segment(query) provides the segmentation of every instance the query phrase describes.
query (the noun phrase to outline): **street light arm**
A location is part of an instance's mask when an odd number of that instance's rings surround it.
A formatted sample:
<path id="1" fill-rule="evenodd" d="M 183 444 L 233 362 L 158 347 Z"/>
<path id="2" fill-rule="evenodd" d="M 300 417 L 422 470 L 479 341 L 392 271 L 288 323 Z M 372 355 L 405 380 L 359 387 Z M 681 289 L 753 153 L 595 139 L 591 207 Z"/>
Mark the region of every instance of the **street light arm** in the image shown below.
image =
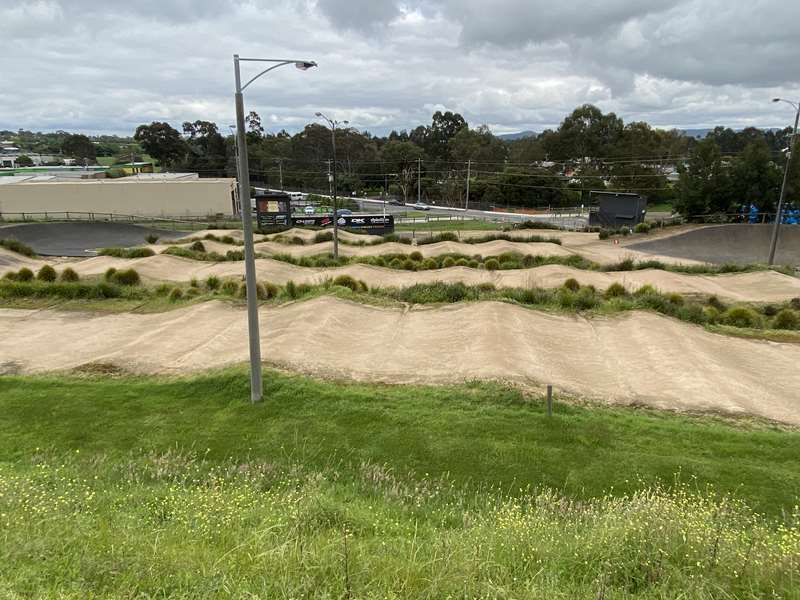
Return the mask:
<path id="1" fill-rule="evenodd" d="M 276 68 L 290 64 L 294 64 L 303 70 L 317 66 L 316 61 L 281 59 L 269 59 L 247 58 L 242 58 L 234 54 L 234 59 L 237 64 L 240 62 L 255 62 L 276 63 L 264 70 L 249 80 L 245 85 L 240 87 L 239 81 L 237 78 L 237 92 L 241 93 L 245 89 L 258 78 Z"/>
<path id="2" fill-rule="evenodd" d="M 241 87 L 241 91 L 243 91 L 253 82 L 260 77 L 269 72 L 280 67 L 297 62 L 295 61 L 283 61 L 268 68 L 259 73 L 251 79 Z"/>

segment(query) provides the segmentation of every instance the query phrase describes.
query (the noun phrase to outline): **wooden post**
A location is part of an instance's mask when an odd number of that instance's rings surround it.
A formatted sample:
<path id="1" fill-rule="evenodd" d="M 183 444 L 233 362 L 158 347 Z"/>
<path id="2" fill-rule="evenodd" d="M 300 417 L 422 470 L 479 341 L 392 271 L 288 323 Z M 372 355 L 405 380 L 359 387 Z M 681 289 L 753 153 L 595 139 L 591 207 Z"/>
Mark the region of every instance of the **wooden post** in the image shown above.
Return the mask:
<path id="1" fill-rule="evenodd" d="M 548 417 L 552 416 L 553 402 L 552 396 L 553 386 L 549 384 L 547 386 L 547 397 L 546 401 L 547 405 L 547 415 Z"/>

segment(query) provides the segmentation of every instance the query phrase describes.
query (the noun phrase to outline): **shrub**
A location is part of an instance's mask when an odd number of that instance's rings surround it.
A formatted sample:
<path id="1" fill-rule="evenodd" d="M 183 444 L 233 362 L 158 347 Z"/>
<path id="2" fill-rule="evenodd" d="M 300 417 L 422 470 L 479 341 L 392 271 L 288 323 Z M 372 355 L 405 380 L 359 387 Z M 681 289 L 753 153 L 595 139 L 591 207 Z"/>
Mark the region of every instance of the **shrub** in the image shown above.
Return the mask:
<path id="1" fill-rule="evenodd" d="M 703 312 L 706 320 L 710 323 L 715 323 L 719 320 L 721 312 L 716 308 L 712 306 L 707 306 L 703 308 Z"/>
<path id="2" fill-rule="evenodd" d="M 237 281 L 230 279 L 226 279 L 228 280 L 223 281 L 220 287 L 221 293 L 231 296 L 235 295 L 238 291 L 239 285 Z"/>
<path id="3" fill-rule="evenodd" d="M 244 251 L 240 250 L 228 250 L 225 256 L 225 260 L 230 261 L 240 261 L 244 260 Z"/>
<path id="4" fill-rule="evenodd" d="M 498 260 L 494 258 L 493 258 L 486 260 L 484 264 L 486 269 L 492 271 L 496 270 L 500 268 L 500 264 Z"/>
<path id="5" fill-rule="evenodd" d="M 708 298 L 707 303 L 709 306 L 715 308 L 719 313 L 723 312 L 727 309 L 726 305 L 719 300 L 717 296 L 713 295 Z"/>
<path id="6" fill-rule="evenodd" d="M 402 266 L 403 270 L 416 271 L 418 267 L 418 263 L 413 260 L 409 258 L 408 258 L 403 261 Z"/>
<path id="7" fill-rule="evenodd" d="M 23 267 L 17 273 L 15 277 L 16 281 L 22 282 L 26 282 L 34 280 L 34 274 L 29 268 Z"/>
<path id="8" fill-rule="evenodd" d="M 198 296 L 201 294 L 201 290 L 198 288 L 189 288 L 185 293 L 186 298 L 193 298 Z"/>
<path id="9" fill-rule="evenodd" d="M 487 282 L 483 283 L 481 283 L 477 285 L 478 290 L 482 292 L 492 292 L 496 291 L 496 287 L 493 283 Z"/>
<path id="10" fill-rule="evenodd" d="M 556 299 L 560 307 L 565 308 L 572 308 L 576 305 L 576 300 L 575 293 L 567 287 L 563 287 L 558 290 Z"/>
<path id="11" fill-rule="evenodd" d="M 650 225 L 647 223 L 643 222 L 638 224 L 634 227 L 634 232 L 637 233 L 649 233 L 650 229 Z"/>
<path id="12" fill-rule="evenodd" d="M 158 296 L 165 296 L 169 294 L 172 289 L 169 284 L 165 283 L 161 283 L 154 288 L 154 293 Z"/>
<path id="13" fill-rule="evenodd" d="M 447 268 L 451 267 L 455 265 L 455 259 L 452 257 L 448 256 L 441 260 L 441 267 L 443 268 Z"/>
<path id="14" fill-rule="evenodd" d="M 159 236 L 155 234 L 148 234 L 145 238 L 146 242 L 149 244 L 154 244 L 159 240 Z"/>
<path id="15" fill-rule="evenodd" d="M 784 308 L 778 312 L 772 322 L 772 327 L 776 329 L 796 330 L 796 329 L 800 328 L 800 313 L 794 310 L 788 308 Z"/>
<path id="16" fill-rule="evenodd" d="M 646 284 L 636 290 L 634 293 L 635 296 L 639 297 L 651 295 L 657 295 L 658 293 L 656 289 L 652 285 Z"/>
<path id="17" fill-rule="evenodd" d="M 305 240 L 299 236 L 292 236 L 289 241 L 292 245 L 305 245 Z"/>
<path id="18" fill-rule="evenodd" d="M 384 267 L 386 266 L 386 261 L 383 256 L 378 256 L 373 258 L 372 262 L 375 266 Z"/>
<path id="19" fill-rule="evenodd" d="M 795 297 L 797 298 L 792 298 L 789 303 L 789 305 L 792 309 L 796 310 L 800 310 L 800 297 Z"/>
<path id="20" fill-rule="evenodd" d="M 478 268 L 480 263 L 476 260 L 474 259 L 470 259 L 467 266 L 468 266 L 471 268 Z"/>
<path id="21" fill-rule="evenodd" d="M 109 267 L 105 272 L 104 275 L 104 279 L 108 281 L 112 281 L 115 274 L 116 274 L 117 270 L 117 269 L 113 267 Z"/>
<path id="22" fill-rule="evenodd" d="M 456 261 L 456 266 L 468 267 L 470 261 L 467 259 L 462 257 L 457 260 Z"/>
<path id="23" fill-rule="evenodd" d="M 79 276 L 75 270 L 70 267 L 66 267 L 62 272 L 59 279 L 63 282 L 74 282 L 79 281 Z"/>
<path id="24" fill-rule="evenodd" d="M 681 307 L 678 312 L 678 316 L 681 320 L 697 324 L 704 324 L 708 320 L 705 312 L 702 306 L 695 303 L 693 303 L 686 306 Z"/>
<path id="25" fill-rule="evenodd" d="M 274 298 L 278 295 L 280 291 L 278 286 L 270 282 L 265 282 L 260 285 L 261 299 L 266 300 Z"/>
<path id="26" fill-rule="evenodd" d="M 202 241 L 198 240 L 194 242 L 189 246 L 189 250 L 196 252 L 206 252 L 206 250 L 205 246 Z"/>
<path id="27" fill-rule="evenodd" d="M 348 288 L 354 291 L 358 291 L 360 286 L 358 282 L 350 275 L 339 275 L 333 280 L 333 284 L 339 286 Z"/>
<path id="28" fill-rule="evenodd" d="M 397 294 L 397 299 L 402 301 L 416 304 L 454 302 L 459 302 L 468 299 L 477 299 L 477 295 L 476 290 L 469 288 L 461 282 L 451 283 L 436 282 L 431 284 L 419 284 L 403 289 Z"/>
<path id="29" fill-rule="evenodd" d="M 619 229 L 619 233 L 623 236 L 627 236 L 630 235 L 631 231 L 628 227 L 622 227 Z"/>
<path id="30" fill-rule="evenodd" d="M 749 328 L 760 328 L 762 325 L 762 320 L 759 314 L 749 307 L 741 306 L 738 306 L 727 309 L 721 316 L 720 320 L 723 324 L 736 327 Z"/>
<path id="31" fill-rule="evenodd" d="M 595 289 L 591 286 L 583 286 L 578 292 L 575 297 L 575 307 L 581 310 L 588 310 L 597 306 L 600 302 Z"/>
<path id="32" fill-rule="evenodd" d="M 219 239 L 223 243 L 231 245 L 236 244 L 236 240 L 231 236 L 230 235 L 226 235 Z"/>
<path id="33" fill-rule="evenodd" d="M 181 300 L 184 296 L 182 289 L 179 287 L 174 287 L 170 292 L 168 297 L 171 302 L 175 302 Z"/>
<path id="34" fill-rule="evenodd" d="M 599 239 L 601 240 L 605 240 L 609 238 L 610 236 L 610 232 L 606 229 L 601 229 L 598 234 Z"/>
<path id="35" fill-rule="evenodd" d="M 47 282 L 52 282 L 56 281 L 57 277 L 57 273 L 53 267 L 49 265 L 43 265 L 39 270 L 36 275 L 36 279 L 40 281 Z"/>
<path id="36" fill-rule="evenodd" d="M 617 282 L 614 282 L 607 288 L 604 294 L 606 298 L 622 297 L 627 294 L 626 288 L 621 284 Z"/>
<path id="37" fill-rule="evenodd" d="M 778 312 L 778 308 L 773 305 L 767 305 L 763 307 L 762 311 L 765 316 L 770 317 L 774 317 Z"/>
<path id="38" fill-rule="evenodd" d="M 682 295 L 678 293 L 671 293 L 668 297 L 668 301 L 672 304 L 678 306 L 682 306 L 684 303 L 684 299 Z"/>
<path id="39" fill-rule="evenodd" d="M 119 270 L 112 274 L 111 280 L 115 283 L 126 286 L 134 286 L 140 284 L 140 277 L 137 271 L 131 268 L 132 269 Z"/>
<path id="40" fill-rule="evenodd" d="M 398 258 L 394 258 L 388 263 L 388 267 L 394 269 L 402 269 L 403 267 L 403 262 L 402 260 Z"/>
<path id="41" fill-rule="evenodd" d="M 8 238 L 10 239 L 0 239 L 0 245 L 10 251 L 30 257 L 35 257 L 36 255 L 32 248 L 17 240 Z"/>
<path id="42" fill-rule="evenodd" d="M 438 268 L 438 264 L 435 259 L 431 258 L 427 258 L 422 262 L 421 267 L 422 269 L 429 270 L 437 269 Z"/>
<path id="43" fill-rule="evenodd" d="M 220 286 L 220 279 L 216 276 L 212 275 L 207 277 L 205 281 L 205 287 L 209 290 L 218 290 Z"/>
<path id="44" fill-rule="evenodd" d="M 579 282 L 574 278 L 568 278 L 562 285 L 563 289 L 569 290 L 573 292 L 577 292 L 580 288 Z"/>
<path id="45" fill-rule="evenodd" d="M 149 257 L 154 255 L 155 253 L 152 249 L 144 247 L 139 247 L 135 248 L 104 248 L 99 251 L 98 255 L 129 259 Z"/>
<path id="46" fill-rule="evenodd" d="M 190 287 L 194 288 L 198 288 L 199 287 L 199 283 L 197 279 L 194 276 L 190 281 L 189 283 Z"/>
<path id="47" fill-rule="evenodd" d="M 416 261 L 421 261 L 423 260 L 423 256 L 421 252 L 417 251 L 412 251 L 408 256 L 411 260 Z"/>
<path id="48" fill-rule="evenodd" d="M 295 299 L 299 297 L 297 286 L 293 280 L 289 280 L 285 285 L 285 289 L 286 293 L 290 298 Z"/>
<path id="49" fill-rule="evenodd" d="M 333 235 L 332 231 L 320 231 L 315 235 L 314 239 L 314 243 L 328 242 L 333 240 Z"/>

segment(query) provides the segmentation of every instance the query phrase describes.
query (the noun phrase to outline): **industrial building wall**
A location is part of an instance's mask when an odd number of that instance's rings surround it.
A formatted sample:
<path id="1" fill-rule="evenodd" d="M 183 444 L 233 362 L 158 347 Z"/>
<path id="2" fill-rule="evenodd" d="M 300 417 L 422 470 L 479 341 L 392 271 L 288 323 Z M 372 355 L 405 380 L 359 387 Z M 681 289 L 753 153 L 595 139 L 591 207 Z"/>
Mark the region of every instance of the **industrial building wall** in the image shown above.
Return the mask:
<path id="1" fill-rule="evenodd" d="M 96 181 L 27 183 L 0 185 L 0 215 L 13 220 L 13 213 L 69 212 L 89 212 L 144 216 L 175 217 L 203 216 L 220 214 L 229 215 L 233 213 L 232 195 L 235 179 L 201 179 L 186 181 L 128 181 L 124 179 Z"/>

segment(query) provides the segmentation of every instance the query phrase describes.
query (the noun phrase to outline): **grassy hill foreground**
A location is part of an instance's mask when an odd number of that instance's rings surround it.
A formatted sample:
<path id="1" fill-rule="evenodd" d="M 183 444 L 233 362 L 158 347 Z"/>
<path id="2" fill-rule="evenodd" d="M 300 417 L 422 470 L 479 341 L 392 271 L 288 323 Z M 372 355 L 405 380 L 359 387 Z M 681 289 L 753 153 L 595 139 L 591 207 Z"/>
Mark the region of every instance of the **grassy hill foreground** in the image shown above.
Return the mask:
<path id="1" fill-rule="evenodd" d="M 549 419 L 539 398 L 495 383 L 437 387 L 386 386 L 330 382 L 271 371 L 266 374 L 266 403 L 249 405 L 245 371 L 233 369 L 191 378 L 143 378 L 128 376 L 2 377 L 0 385 L 0 596 L 11 598 L 731 598 L 800 598 L 800 513 L 798 509 L 800 433 L 757 423 L 735 423 L 630 409 L 559 404 Z"/>

